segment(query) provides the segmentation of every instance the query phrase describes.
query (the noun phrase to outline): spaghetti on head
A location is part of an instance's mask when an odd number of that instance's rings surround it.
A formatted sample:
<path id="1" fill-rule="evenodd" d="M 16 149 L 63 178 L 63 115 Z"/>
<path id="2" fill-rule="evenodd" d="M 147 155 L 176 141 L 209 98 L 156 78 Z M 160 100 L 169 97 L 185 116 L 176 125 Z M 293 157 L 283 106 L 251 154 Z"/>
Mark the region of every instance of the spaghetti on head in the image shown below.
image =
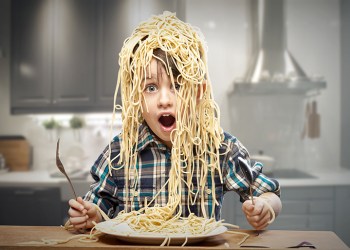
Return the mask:
<path id="1" fill-rule="evenodd" d="M 144 76 L 148 75 L 150 63 L 153 57 L 162 62 L 176 92 L 176 127 L 171 134 L 172 151 L 171 158 L 171 171 L 167 186 L 169 194 L 168 205 L 161 209 L 166 218 L 178 219 L 181 214 L 181 202 L 182 198 L 181 189 L 182 185 L 186 185 L 193 191 L 192 175 L 194 166 L 201 166 L 201 176 L 195 191 L 203 194 L 206 180 L 209 171 L 213 177 L 216 171 L 221 176 L 219 160 L 219 150 L 223 136 L 223 132 L 220 126 L 219 115 L 219 110 L 212 97 L 210 80 L 208 71 L 206 55 L 207 55 L 206 45 L 199 30 L 180 20 L 173 13 L 165 12 L 161 15 L 152 17 L 139 25 L 125 42 L 119 55 L 119 70 L 115 98 L 121 91 L 122 105 L 116 105 L 113 113 L 121 111 L 123 121 L 122 128 L 122 141 L 118 165 L 123 167 L 126 176 L 137 176 L 136 168 L 137 158 L 138 128 L 143 121 L 142 112 L 148 112 L 142 108 L 143 96 L 143 84 Z M 215 205 L 208 215 L 203 206 L 202 211 L 206 218 L 211 218 L 214 214 Z M 114 168 L 111 163 L 114 159 L 110 159 L 110 170 Z M 127 203 L 124 212 L 129 212 Z M 214 203 L 218 204 L 213 194 Z M 175 84 L 181 86 L 175 89 Z M 193 199 L 191 195 L 186 199 Z M 146 206 L 145 210 L 151 209 Z"/>

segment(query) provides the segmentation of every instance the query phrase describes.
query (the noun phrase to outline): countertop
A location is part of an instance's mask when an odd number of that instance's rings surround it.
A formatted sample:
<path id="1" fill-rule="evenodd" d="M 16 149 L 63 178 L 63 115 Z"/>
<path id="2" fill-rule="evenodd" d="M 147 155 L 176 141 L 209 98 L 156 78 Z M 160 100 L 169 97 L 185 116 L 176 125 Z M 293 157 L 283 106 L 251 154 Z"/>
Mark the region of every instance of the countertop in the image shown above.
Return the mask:
<path id="1" fill-rule="evenodd" d="M 343 168 L 339 168 L 334 171 L 324 170 L 310 171 L 309 173 L 315 177 L 313 178 L 296 178 L 294 179 L 290 178 L 286 179 L 280 178 L 277 179 L 283 188 L 284 187 L 288 187 L 309 186 L 346 186 L 350 185 L 350 170 L 348 169 Z"/>
<path id="2" fill-rule="evenodd" d="M 181 249 L 201 250 L 216 249 L 284 249 L 295 246 L 305 241 L 309 242 L 318 249 L 348 249 L 344 242 L 334 233 L 330 231 L 298 231 L 276 230 L 257 231 L 253 230 L 234 230 L 237 232 L 242 232 L 250 234 L 247 239 L 240 247 L 238 244 L 245 236 L 241 234 L 233 234 L 228 232 L 206 239 L 203 241 L 190 246 L 185 246 Z M 0 249 L 42 249 L 43 246 L 28 246 L 30 241 L 40 242 L 43 238 L 48 239 L 66 239 L 76 234 L 66 230 L 62 227 L 34 226 L 0 226 Z M 45 245 L 45 249 L 51 248 L 78 249 L 106 249 L 110 248 L 117 249 L 141 250 L 152 249 L 178 249 L 178 246 L 166 246 L 162 247 L 157 245 L 146 245 L 131 243 L 127 243 L 120 240 L 117 237 L 109 235 L 103 235 L 98 242 L 80 242 L 75 239 L 65 243 L 51 246 Z"/>
<path id="3" fill-rule="evenodd" d="M 325 170 L 311 173 L 315 178 L 277 178 L 282 187 L 314 186 L 335 186 L 350 185 L 350 170 L 340 168 L 335 171 L 327 171 Z M 29 186 L 33 185 L 38 186 L 57 186 L 66 185 L 67 182 L 63 175 L 60 177 L 51 177 L 48 171 L 42 170 L 35 170 L 37 171 L 17 172 L 9 172 L 0 174 L 0 186 Z M 92 179 L 89 175 L 87 179 L 72 179 L 73 185 L 78 187 L 83 186 L 81 187 L 87 188 L 92 183 Z"/>
<path id="4" fill-rule="evenodd" d="M 0 174 L 0 187 L 47 187 L 57 187 L 61 189 L 61 199 L 68 201 L 72 196 L 72 192 L 70 188 L 69 183 L 62 173 L 62 177 L 52 177 L 48 171 L 44 170 L 36 171 L 14 172 L 8 172 Z M 74 187 L 76 192 L 79 196 L 85 195 L 89 187 L 92 182 L 92 178 L 90 176 L 85 179 L 77 179 L 71 178 Z"/>
<path id="5" fill-rule="evenodd" d="M 20 185 L 18 186 L 26 185 L 47 186 L 53 186 L 51 187 L 59 186 L 59 185 L 62 181 L 66 181 L 65 180 L 63 175 L 62 178 L 54 178 L 50 177 L 50 173 L 47 171 L 43 170 L 41 171 L 29 171 L 3 172 L 0 176 L 0 186 L 7 186 Z"/>

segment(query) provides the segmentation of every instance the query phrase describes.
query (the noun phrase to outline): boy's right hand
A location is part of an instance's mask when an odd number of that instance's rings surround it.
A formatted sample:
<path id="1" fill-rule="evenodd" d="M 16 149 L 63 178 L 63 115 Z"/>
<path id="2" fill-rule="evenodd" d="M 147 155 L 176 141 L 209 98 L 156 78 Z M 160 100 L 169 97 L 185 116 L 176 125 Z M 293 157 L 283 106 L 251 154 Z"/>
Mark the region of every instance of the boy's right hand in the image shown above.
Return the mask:
<path id="1" fill-rule="evenodd" d="M 91 222 L 96 221 L 94 222 L 98 223 L 102 221 L 102 217 L 99 212 L 93 204 L 89 202 L 82 199 L 82 197 L 78 197 L 77 200 L 73 199 L 70 199 L 69 202 L 70 207 L 68 211 L 70 218 L 69 220 L 71 225 L 73 225 L 75 229 L 90 228 L 91 228 L 95 225 Z"/>

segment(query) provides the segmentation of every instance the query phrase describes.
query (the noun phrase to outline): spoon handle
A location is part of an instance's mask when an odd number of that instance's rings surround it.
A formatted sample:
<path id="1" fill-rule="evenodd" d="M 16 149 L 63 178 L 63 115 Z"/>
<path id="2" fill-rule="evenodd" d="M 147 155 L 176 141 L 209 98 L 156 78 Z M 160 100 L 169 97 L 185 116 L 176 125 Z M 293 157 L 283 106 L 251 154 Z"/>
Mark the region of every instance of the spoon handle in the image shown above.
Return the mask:
<path id="1" fill-rule="evenodd" d="M 251 168 L 247 162 L 247 161 L 242 158 L 243 157 L 238 157 L 239 165 L 239 166 L 243 173 L 246 178 L 247 181 L 249 185 L 249 189 L 252 202 L 253 206 L 254 205 L 254 201 L 252 191 L 253 178 L 253 174 L 251 170 Z"/>

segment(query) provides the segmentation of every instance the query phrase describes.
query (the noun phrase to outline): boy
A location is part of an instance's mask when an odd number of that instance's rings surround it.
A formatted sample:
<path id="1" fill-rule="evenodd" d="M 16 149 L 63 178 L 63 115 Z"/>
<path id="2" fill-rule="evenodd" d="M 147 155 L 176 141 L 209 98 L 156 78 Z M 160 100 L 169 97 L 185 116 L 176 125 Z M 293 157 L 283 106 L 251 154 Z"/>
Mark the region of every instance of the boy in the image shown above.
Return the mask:
<path id="1" fill-rule="evenodd" d="M 121 109 L 123 122 L 122 132 L 113 139 L 93 165 L 91 173 L 95 181 L 84 198 L 73 199 L 69 201 L 70 224 L 77 228 L 93 228 L 93 221 L 98 223 L 103 220 L 101 211 L 111 218 L 118 216 L 118 211 L 130 212 L 154 206 L 164 208 L 170 217 L 187 217 L 192 213 L 200 217 L 220 219 L 223 196 L 226 191 L 236 191 L 243 202 L 242 209 L 249 223 L 257 230 L 266 228 L 273 217 L 271 213 L 277 215 L 282 207 L 279 197 L 279 185 L 277 181 L 268 178 L 261 173 L 262 165 L 256 162 L 252 167 L 254 204 L 249 197 L 249 183 L 239 165 L 238 157 L 242 157 L 251 163 L 248 152 L 236 138 L 221 130 L 219 118 L 219 110 L 212 97 L 210 81 L 207 66 L 205 45 L 198 32 L 192 26 L 177 19 L 174 14 L 166 12 L 140 24 L 126 41 L 120 53 L 117 91 L 121 88 L 122 106 L 116 106 L 114 111 Z M 92 203 L 96 203 L 101 210 L 97 209 Z"/>

